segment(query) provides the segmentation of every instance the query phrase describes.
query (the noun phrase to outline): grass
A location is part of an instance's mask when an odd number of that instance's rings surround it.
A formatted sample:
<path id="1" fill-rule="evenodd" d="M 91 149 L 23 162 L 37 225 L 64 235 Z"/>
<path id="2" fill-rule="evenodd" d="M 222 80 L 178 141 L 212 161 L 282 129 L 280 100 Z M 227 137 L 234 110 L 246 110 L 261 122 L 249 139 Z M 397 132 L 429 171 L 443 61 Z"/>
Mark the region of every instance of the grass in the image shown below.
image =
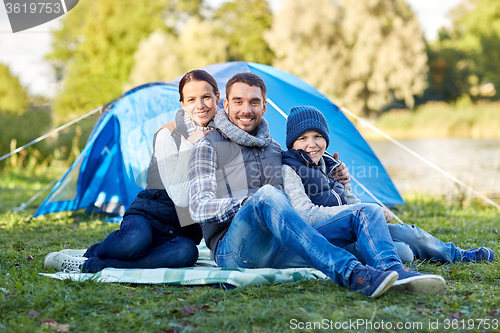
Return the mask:
<path id="1" fill-rule="evenodd" d="M 405 110 L 394 110 L 386 113 L 376 120 L 374 125 L 392 137 L 402 139 L 459 137 L 479 139 L 493 139 L 500 138 L 500 102 L 488 103 L 468 104 L 456 106 L 448 104 L 444 102 L 428 102 L 412 112 Z M 377 134 L 367 127 L 358 126 L 358 129 L 366 139 L 381 139 L 381 136 Z"/>
<path id="2" fill-rule="evenodd" d="M 300 330 L 300 323 L 331 321 L 334 332 L 336 323 L 363 320 L 372 322 L 372 328 L 363 325 L 350 331 L 416 332 L 445 331 L 446 324 L 450 325 L 449 331 L 487 331 L 484 326 L 479 329 L 479 319 L 488 319 L 490 326 L 500 319 L 500 306 L 499 263 L 472 264 L 458 263 L 440 265 L 416 261 L 419 272 L 441 274 L 447 281 L 447 289 L 438 296 L 401 295 L 388 292 L 380 298 L 373 300 L 339 287 L 330 281 L 306 281 L 259 287 L 246 287 L 229 290 L 207 286 L 186 287 L 162 285 L 140 285 L 61 281 L 40 276 L 43 271 L 43 259 L 48 252 L 69 248 L 82 248 L 101 240 L 119 225 L 104 222 L 106 218 L 85 215 L 79 212 L 53 214 L 33 219 L 34 207 L 24 212 L 14 212 L 7 210 L 26 201 L 35 191 L 34 186 L 42 187 L 53 179 L 47 175 L 33 177 L 28 172 L 20 173 L 0 173 L 0 332 L 54 332 L 59 331 L 88 332 L 289 332 L 293 327 L 298 331 L 320 331 L 320 329 Z M 426 196 L 407 197 L 408 205 L 400 208 L 398 214 L 405 222 L 418 225 L 445 241 L 450 241 L 464 248 L 489 245 L 498 254 L 498 211 L 475 204 L 461 210 L 440 199 Z M 411 325 L 401 330 L 387 329 L 387 322 Z M 468 325 L 474 320 L 474 330 Z M 385 329 L 377 329 L 383 322 Z M 434 329 L 435 325 L 439 321 L 439 329 Z"/>

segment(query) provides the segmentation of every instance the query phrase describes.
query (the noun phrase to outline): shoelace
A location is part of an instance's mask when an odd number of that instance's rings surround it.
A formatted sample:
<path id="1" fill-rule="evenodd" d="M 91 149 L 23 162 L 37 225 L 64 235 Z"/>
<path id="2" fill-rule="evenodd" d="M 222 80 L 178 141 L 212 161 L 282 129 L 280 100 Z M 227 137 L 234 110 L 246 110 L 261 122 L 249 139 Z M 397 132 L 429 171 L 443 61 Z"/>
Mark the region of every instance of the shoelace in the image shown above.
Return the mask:
<path id="1" fill-rule="evenodd" d="M 70 272 L 76 272 L 80 271 L 81 265 L 83 264 L 82 262 L 74 261 L 69 259 L 65 259 L 62 264 L 62 268 Z"/>
<path id="2" fill-rule="evenodd" d="M 473 249 L 465 251 L 464 250 L 463 257 L 462 261 L 475 261 L 475 255 L 478 253 L 479 249 Z"/>

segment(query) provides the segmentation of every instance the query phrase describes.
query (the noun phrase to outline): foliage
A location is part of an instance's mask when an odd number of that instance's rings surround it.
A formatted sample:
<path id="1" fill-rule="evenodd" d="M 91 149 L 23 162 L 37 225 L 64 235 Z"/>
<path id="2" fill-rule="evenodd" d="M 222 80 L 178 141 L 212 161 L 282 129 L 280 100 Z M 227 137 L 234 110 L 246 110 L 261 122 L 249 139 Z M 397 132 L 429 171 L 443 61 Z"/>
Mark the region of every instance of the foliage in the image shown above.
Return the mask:
<path id="1" fill-rule="evenodd" d="M 387 134 L 395 138 L 401 139 L 418 138 L 439 138 L 456 137 L 480 139 L 496 139 L 500 138 L 500 104 L 497 102 L 472 104 L 464 99 L 458 99 L 464 105 L 460 108 L 458 101 L 456 106 L 440 102 L 430 102 L 419 106 L 413 113 L 407 110 L 401 111 L 394 110 L 383 114 L 374 124 L 378 128 Z M 373 131 L 366 128 L 360 127 L 359 129 L 365 138 L 374 139 L 381 139 L 380 135 L 374 133 Z"/>
<path id="2" fill-rule="evenodd" d="M 227 61 L 226 54 L 227 42 L 221 37 L 216 34 L 216 30 L 213 24 L 209 21 L 201 19 L 197 17 L 192 17 L 185 24 L 178 37 L 170 33 L 157 31 L 149 36 L 146 40 L 142 41 L 137 51 L 134 56 L 135 62 L 126 88 L 131 88 L 144 83 L 156 81 L 169 81 L 177 77 L 190 70 L 198 68 L 214 63 Z"/>
<path id="3" fill-rule="evenodd" d="M 29 100 L 27 95 L 26 88 L 22 86 L 17 77 L 11 73 L 9 67 L 5 65 L 0 63 L 0 112 L 10 111 L 15 114 L 19 114 L 21 112 L 25 110 L 28 105 Z"/>
<path id="4" fill-rule="evenodd" d="M 4 113 L 0 112 L 0 157 L 3 156 L 16 148 L 29 142 L 44 134 L 47 130 L 51 128 L 52 124 L 51 112 L 47 109 L 37 109 L 31 108 L 20 114 Z M 50 155 L 47 142 L 43 142 L 38 145 L 36 151 L 31 149 L 30 153 L 38 160 L 37 163 L 42 162 L 46 157 Z M 21 161 L 27 157 L 28 151 L 24 151 L 10 159 L 0 162 L 0 169 L 2 169 L 7 161 L 9 165 L 13 164 L 17 167 L 20 163 L 21 167 L 25 164 Z"/>
<path id="5" fill-rule="evenodd" d="M 403 99 L 411 109 L 414 103 L 414 95 L 421 94 L 426 86 L 427 59 L 424 41 L 417 19 L 404 0 L 378 0 L 346 1 L 321 0 L 313 2 L 305 0 L 290 0 L 283 3 L 282 9 L 276 14 L 271 31 L 267 34 L 266 39 L 277 57 L 272 65 L 297 75 L 342 105 L 367 116 L 373 111 L 379 110 L 384 104 Z"/>
<path id="6" fill-rule="evenodd" d="M 272 14 L 267 0 L 232 0 L 225 2 L 216 10 L 215 19 L 222 30 L 222 35 L 228 42 L 228 61 L 243 61 L 254 62 L 271 65 L 274 55 L 263 37 L 264 31 L 268 30 L 271 26 L 272 20 Z"/>
<path id="7" fill-rule="evenodd" d="M 469 55 L 466 53 L 448 45 L 445 41 L 449 37 L 445 37 L 447 31 L 441 30 L 440 36 L 438 41 L 432 44 L 427 46 L 427 52 L 429 60 L 429 88 L 425 91 L 424 100 L 432 100 L 453 101 L 468 93 L 470 86 L 467 78 L 476 72 L 473 65 L 469 59 Z"/>
<path id="8" fill-rule="evenodd" d="M 47 332 L 57 328 L 80 332 L 106 331 L 115 332 L 290 332 L 292 319 L 302 322 L 328 320 L 338 322 L 361 319 L 374 322 L 422 323 L 422 329 L 404 330 L 421 332 L 444 331 L 445 320 L 468 321 L 481 319 L 500 320 L 498 276 L 500 263 L 472 264 L 458 263 L 439 265 L 430 263 L 414 262 L 420 272 L 440 274 L 447 280 L 447 289 L 438 296 L 402 295 L 389 292 L 378 299 L 370 299 L 340 287 L 329 281 L 306 281 L 259 287 L 246 287 L 229 290 L 207 286 L 184 287 L 180 286 L 112 284 L 89 281 L 83 282 L 60 281 L 40 276 L 43 271 L 43 259 L 48 252 L 69 248 L 84 248 L 102 239 L 119 226 L 104 222 L 104 217 L 84 215 L 80 213 L 58 213 L 29 220 L 34 208 L 24 212 L 8 212 L 6 204 L 0 208 L 0 276 L 0 328 L 8 332 Z M 488 246 L 498 253 L 498 211 L 478 206 L 462 209 L 444 204 L 439 198 L 421 197 L 407 198 L 408 206 L 400 207 L 399 216 L 409 224 L 415 223 L 445 241 L 450 241 L 464 248 Z M 18 200 L 24 201 L 32 194 L 36 183 L 40 187 L 48 183 L 50 177 L 33 177 L 0 173 L 0 204 L 15 191 Z M 440 330 L 429 329 L 429 321 L 440 321 Z M 383 332 L 401 332 L 384 328 Z M 4 185 L 14 183 L 12 189 Z M 465 328 L 457 331 L 472 331 Z"/>
<path id="9" fill-rule="evenodd" d="M 214 10 L 204 9 L 205 15 L 193 15 L 183 20 L 181 28 L 173 32 L 165 31 L 157 31 L 141 42 L 139 47 L 134 56 L 135 62 L 126 88 L 131 88 L 144 83 L 155 81 L 169 81 L 190 70 L 221 62 L 242 60 L 270 64 L 274 56 L 263 38 L 263 32 L 271 26 L 272 16 L 267 1 L 263 0 L 235 0 L 223 3 L 219 8 Z"/>
<path id="10" fill-rule="evenodd" d="M 164 10 L 168 4 L 168 0 L 155 0 L 139 4 L 131 0 L 119 1 L 99 0 L 80 4 L 72 11 L 72 15 L 64 16 L 62 27 L 54 33 L 53 52 L 47 57 L 54 62 L 63 78 L 63 90 L 56 98 L 54 102 L 54 109 L 59 115 L 68 117 L 74 114 L 79 114 L 109 102 L 122 94 L 123 86 L 127 81 L 134 62 L 133 55 L 137 48 L 139 41 L 148 36 L 156 29 L 163 27 Z"/>
<path id="11" fill-rule="evenodd" d="M 6 168 L 10 170 L 16 169 L 46 167 L 61 162 L 68 166 L 76 159 L 85 145 L 88 137 L 97 119 L 98 115 L 96 114 L 81 121 L 46 138 L 0 162 L 0 170 Z M 32 141 L 45 134 L 54 128 L 54 124 L 52 111 L 46 107 L 34 107 L 32 104 L 28 109 L 21 114 L 17 115 L 9 113 L 0 113 L 0 157 Z"/>
<path id="12" fill-rule="evenodd" d="M 500 73 L 498 66 L 500 59 L 500 4 L 493 0 L 466 0 L 452 11 L 453 24 L 451 29 L 442 29 L 436 42 L 431 45 L 431 51 L 434 55 L 431 64 L 431 75 L 436 83 L 436 98 L 450 100 L 466 94 L 475 100 L 483 98 L 492 99 L 498 99 L 497 89 L 500 85 Z"/>

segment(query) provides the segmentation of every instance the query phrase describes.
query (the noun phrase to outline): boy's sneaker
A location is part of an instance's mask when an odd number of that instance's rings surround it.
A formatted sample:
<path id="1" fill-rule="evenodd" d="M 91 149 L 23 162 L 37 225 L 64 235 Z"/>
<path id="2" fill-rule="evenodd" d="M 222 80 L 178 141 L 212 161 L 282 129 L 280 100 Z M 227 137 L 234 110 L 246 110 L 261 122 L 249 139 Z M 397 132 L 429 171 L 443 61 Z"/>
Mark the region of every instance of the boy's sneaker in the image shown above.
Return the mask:
<path id="1" fill-rule="evenodd" d="M 375 269 L 371 267 L 358 264 L 353 270 L 349 279 L 350 284 L 349 289 L 363 294 L 371 298 L 375 298 L 380 296 L 392 286 L 398 278 L 398 274 L 393 271 L 383 271 Z"/>
<path id="2" fill-rule="evenodd" d="M 69 256 L 76 257 L 84 257 L 82 256 L 86 253 L 87 249 L 65 249 L 58 252 Z"/>
<path id="3" fill-rule="evenodd" d="M 415 294 L 436 295 L 445 288 L 445 280 L 441 276 L 432 274 L 422 274 L 414 271 L 408 268 L 404 268 L 396 271 L 399 275 L 398 281 L 396 281 L 391 289 L 397 292 L 402 292 L 411 294 Z"/>
<path id="4" fill-rule="evenodd" d="M 475 248 L 467 250 L 463 250 L 462 257 L 462 261 L 465 262 L 473 262 L 488 261 L 492 262 L 494 259 L 494 254 L 492 250 L 488 248 L 484 247 L 479 247 L 481 248 Z"/>
<path id="5" fill-rule="evenodd" d="M 81 272 L 83 265 L 87 259 L 82 257 L 74 257 L 58 252 L 50 252 L 45 258 L 44 263 L 44 267 L 46 270 L 53 269 L 57 271 L 72 272 Z"/>

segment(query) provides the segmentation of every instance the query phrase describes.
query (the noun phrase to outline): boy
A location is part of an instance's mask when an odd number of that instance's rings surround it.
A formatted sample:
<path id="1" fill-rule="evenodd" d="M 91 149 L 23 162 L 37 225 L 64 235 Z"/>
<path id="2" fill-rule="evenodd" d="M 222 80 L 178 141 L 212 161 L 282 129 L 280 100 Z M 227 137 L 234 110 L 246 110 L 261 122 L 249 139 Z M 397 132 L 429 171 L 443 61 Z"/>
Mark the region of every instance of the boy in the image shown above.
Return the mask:
<path id="1" fill-rule="evenodd" d="M 299 214 L 307 223 L 313 226 L 321 233 L 321 227 L 319 222 L 344 211 L 361 202 L 351 191 L 350 185 L 333 181 L 332 177 L 335 169 L 339 162 L 326 152 L 329 142 L 329 134 L 328 125 L 324 116 L 318 109 L 310 106 L 293 107 L 287 121 L 286 145 L 289 150 L 283 153 L 283 179 L 284 191 Z M 388 224 L 387 226 L 402 260 L 407 262 L 412 260 L 415 254 L 417 258 L 442 262 L 463 261 L 467 262 L 484 260 L 493 261 L 494 256 L 492 250 L 484 247 L 468 250 L 462 250 L 451 243 L 444 243 L 416 226 L 411 226 L 404 224 Z M 362 263 L 366 262 L 358 248 L 357 242 L 344 243 L 342 247 L 354 254 Z M 388 223 L 393 217 L 386 210 L 385 216 Z"/>

